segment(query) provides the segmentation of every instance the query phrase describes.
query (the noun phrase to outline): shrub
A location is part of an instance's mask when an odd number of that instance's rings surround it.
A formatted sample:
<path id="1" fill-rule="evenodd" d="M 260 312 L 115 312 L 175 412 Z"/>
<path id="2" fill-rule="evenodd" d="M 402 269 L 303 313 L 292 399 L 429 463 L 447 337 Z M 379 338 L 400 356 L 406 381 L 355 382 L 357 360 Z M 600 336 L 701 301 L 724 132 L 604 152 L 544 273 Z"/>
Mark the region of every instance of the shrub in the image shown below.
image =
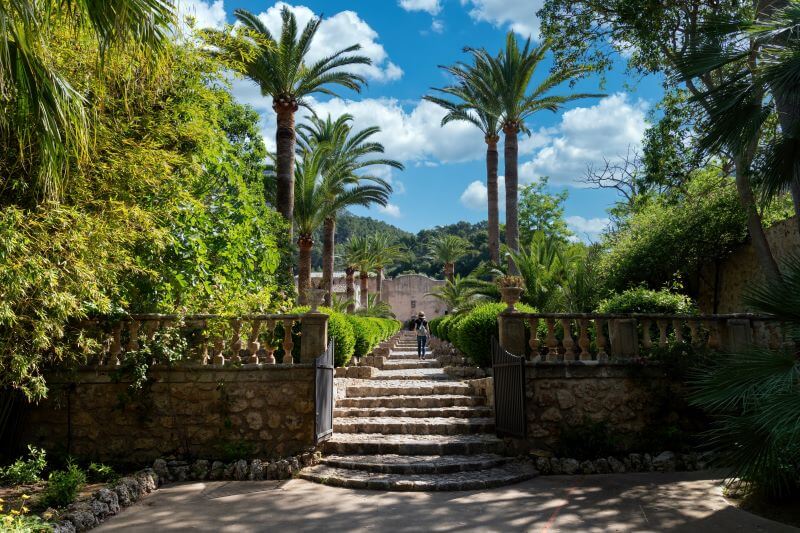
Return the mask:
<path id="1" fill-rule="evenodd" d="M 86 483 L 86 473 L 79 468 L 75 463 L 69 462 L 66 470 L 55 471 L 50 474 L 47 485 L 43 493 L 41 501 L 42 506 L 58 508 L 65 507 L 74 501 L 78 492 Z"/>
<path id="2" fill-rule="evenodd" d="M 372 317 L 367 317 L 356 315 L 344 315 L 354 329 L 355 345 L 354 356 L 359 357 L 367 355 L 381 342 L 390 337 L 399 330 L 401 324 L 397 320 Z"/>
<path id="3" fill-rule="evenodd" d="M 22 501 L 16 509 L 12 508 L 5 509 L 0 499 L 0 529 L 5 533 L 44 533 L 53 531 L 52 525 L 35 514 L 27 514 L 30 510 L 26 505 L 26 501 L 30 496 L 23 494 Z"/>
<path id="4" fill-rule="evenodd" d="M 497 317 L 507 306 L 502 303 L 488 303 L 476 307 L 466 314 L 451 322 L 448 334 L 454 344 L 472 363 L 482 367 L 491 366 L 491 337 L 497 337 L 499 332 Z M 535 312 L 534 308 L 524 305 L 518 305 L 517 310 L 524 312 Z"/>
<path id="5" fill-rule="evenodd" d="M 656 291 L 641 287 L 626 290 L 602 301 L 598 307 L 598 312 L 614 314 L 631 313 L 683 314 L 693 314 L 696 309 L 691 299 L 686 296 L 664 289 Z"/>
<path id="6" fill-rule="evenodd" d="M 104 483 L 112 483 L 118 480 L 120 476 L 111 466 L 100 463 L 96 463 L 92 462 L 87 469 L 87 475 L 89 480 L 93 482 Z"/>
<path id="7" fill-rule="evenodd" d="M 15 485 L 22 484 L 31 484 L 40 480 L 40 476 L 46 465 L 46 454 L 44 450 L 30 445 L 28 445 L 28 457 L 24 459 L 20 457 L 7 467 L 0 469 L 0 479 L 7 483 Z"/>
<path id="8" fill-rule="evenodd" d="M 441 338 L 439 327 L 446 317 L 438 317 L 429 321 L 429 325 L 431 334 L 436 337 Z"/>

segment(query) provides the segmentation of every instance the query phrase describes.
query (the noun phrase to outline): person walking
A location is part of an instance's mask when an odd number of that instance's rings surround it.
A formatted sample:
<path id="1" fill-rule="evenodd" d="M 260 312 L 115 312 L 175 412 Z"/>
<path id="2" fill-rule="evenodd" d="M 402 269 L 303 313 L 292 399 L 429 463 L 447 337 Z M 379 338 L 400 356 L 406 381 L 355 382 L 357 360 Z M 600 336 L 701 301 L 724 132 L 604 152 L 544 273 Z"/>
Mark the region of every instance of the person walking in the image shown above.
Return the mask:
<path id="1" fill-rule="evenodd" d="M 429 327 L 428 322 L 425 318 L 425 312 L 419 312 L 417 318 L 414 322 L 414 332 L 416 330 L 418 355 L 419 359 L 425 359 L 426 348 L 429 337 Z"/>

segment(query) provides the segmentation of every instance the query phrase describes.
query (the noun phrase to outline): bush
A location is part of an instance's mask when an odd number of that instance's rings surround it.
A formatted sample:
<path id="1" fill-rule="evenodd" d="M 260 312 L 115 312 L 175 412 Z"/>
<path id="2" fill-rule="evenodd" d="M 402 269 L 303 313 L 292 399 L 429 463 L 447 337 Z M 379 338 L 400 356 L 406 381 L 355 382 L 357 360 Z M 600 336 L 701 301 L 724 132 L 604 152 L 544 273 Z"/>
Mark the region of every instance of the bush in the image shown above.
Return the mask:
<path id="1" fill-rule="evenodd" d="M 28 455 L 27 459 L 19 458 L 7 467 L 0 469 L 0 479 L 9 484 L 15 485 L 35 483 L 40 480 L 40 476 L 46 465 L 46 454 L 44 450 L 30 445 L 28 445 Z"/>
<path id="2" fill-rule="evenodd" d="M 447 335 L 452 339 L 451 342 L 467 357 L 470 362 L 482 367 L 491 366 L 491 338 L 499 335 L 497 316 L 508 306 L 502 303 L 490 303 L 477 306 L 469 312 L 450 322 Z M 535 308 L 523 304 L 516 307 L 520 312 L 535 312 Z"/>
<path id="3" fill-rule="evenodd" d="M 111 466 L 100 463 L 91 462 L 87 470 L 88 479 L 93 482 L 102 483 L 112 483 L 118 480 L 120 476 Z"/>
<path id="4" fill-rule="evenodd" d="M 344 315 L 351 325 L 354 331 L 355 343 L 354 355 L 357 357 L 362 357 L 370 353 L 379 343 L 395 334 L 401 328 L 401 323 L 393 319 L 388 319 L 355 315 Z"/>
<path id="5" fill-rule="evenodd" d="M 431 334 L 432 335 L 438 338 L 441 338 L 440 331 L 440 324 L 448 317 L 438 317 L 429 321 L 429 325 Z"/>
<path id="6" fill-rule="evenodd" d="M 557 450 L 560 456 L 582 460 L 587 460 L 614 455 L 620 451 L 620 446 L 612 431 L 606 422 L 600 421 L 596 422 L 586 419 L 581 424 L 574 426 L 563 426 L 560 432 Z"/>
<path id="7" fill-rule="evenodd" d="M 678 314 L 692 314 L 696 312 L 695 306 L 691 299 L 686 296 L 664 289 L 657 291 L 647 289 L 643 287 L 626 290 L 602 301 L 597 308 L 598 312 L 612 314 L 635 313 Z"/>
<path id="8" fill-rule="evenodd" d="M 319 311 L 329 316 L 328 325 L 328 333 L 329 339 L 332 339 L 334 344 L 334 362 L 335 366 L 345 366 L 350 360 L 355 352 L 356 340 L 355 333 L 352 324 L 348 319 L 348 315 L 334 311 L 330 308 L 320 307 Z M 293 340 L 294 344 L 293 351 L 294 355 L 299 355 L 302 340 L 302 336 L 293 332 Z M 302 314 L 308 312 L 310 308 L 305 306 L 293 309 L 292 312 Z M 282 327 L 280 323 L 276 329 L 276 334 L 280 337 L 282 334 Z M 276 350 L 276 358 L 279 356 Z M 297 333 L 300 331 L 298 327 Z"/>
<path id="9" fill-rule="evenodd" d="M 41 501 L 42 506 L 58 508 L 65 507 L 74 501 L 78 492 L 86 483 L 86 473 L 79 468 L 76 464 L 69 462 L 66 470 L 55 471 L 50 474 L 47 485 L 43 493 Z"/>

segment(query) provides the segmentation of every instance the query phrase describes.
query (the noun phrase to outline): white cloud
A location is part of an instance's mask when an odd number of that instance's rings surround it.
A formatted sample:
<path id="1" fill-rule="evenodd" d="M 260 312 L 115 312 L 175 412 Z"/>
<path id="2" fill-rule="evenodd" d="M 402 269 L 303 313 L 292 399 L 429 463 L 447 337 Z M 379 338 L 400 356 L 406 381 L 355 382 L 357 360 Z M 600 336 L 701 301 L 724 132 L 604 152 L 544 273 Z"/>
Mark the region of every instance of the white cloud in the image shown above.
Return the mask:
<path id="1" fill-rule="evenodd" d="M 541 9 L 544 0 L 461 0 L 462 5 L 468 7 L 470 17 L 478 21 L 485 21 L 499 27 L 506 27 L 525 37 L 531 36 L 534 40 L 538 37 L 540 24 L 536 12 Z"/>
<path id="2" fill-rule="evenodd" d="M 184 22 L 187 17 L 193 17 L 195 20 L 195 28 L 222 28 L 226 22 L 226 14 L 223 0 L 210 1 L 196 0 L 179 0 L 177 3 L 177 11 L 179 20 L 185 29 Z"/>
<path id="3" fill-rule="evenodd" d="M 423 11 L 436 16 L 441 10 L 441 6 L 439 0 L 400 0 L 399 3 L 400 7 L 407 11 Z"/>
<path id="4" fill-rule="evenodd" d="M 607 218 L 595 218 L 587 219 L 581 216 L 568 216 L 565 219 L 569 228 L 579 235 L 588 237 L 591 240 L 596 239 L 608 226 L 611 221 Z"/>
<path id="5" fill-rule="evenodd" d="M 585 174 L 588 164 L 603 164 L 603 157 L 613 162 L 625 155 L 629 148 L 639 148 L 647 126 L 646 115 L 647 105 L 644 101 L 630 102 L 626 93 L 618 93 L 601 100 L 594 106 L 575 108 L 564 113 L 560 123 L 555 127 L 541 133 L 550 137 L 535 153 L 532 159 L 522 164 L 519 173 L 521 181 L 529 183 L 543 176 L 550 176 L 551 183 L 581 186 L 580 180 Z"/>
<path id="6" fill-rule="evenodd" d="M 363 75 L 368 78 L 384 82 L 399 79 L 403 74 L 402 69 L 390 61 L 384 48 L 378 41 L 378 33 L 373 29 L 353 11 L 347 10 L 323 19 L 306 57 L 309 63 L 324 58 L 332 52 L 356 44 L 362 45 L 359 53 L 372 59 L 372 65 L 358 65 L 347 67 L 349 71 Z M 280 13 L 283 7 L 288 7 L 294 14 L 301 29 L 316 15 L 310 8 L 301 5 L 295 6 L 282 2 L 276 4 L 258 15 L 273 35 L 279 35 L 281 24 Z"/>
<path id="7" fill-rule="evenodd" d="M 466 207 L 478 211 L 486 211 L 488 202 L 488 191 L 486 186 L 483 181 L 477 180 L 469 184 L 460 197 L 460 202 Z M 505 193 L 504 176 L 498 176 L 498 187 L 499 207 L 500 211 L 505 211 Z"/>
<path id="8" fill-rule="evenodd" d="M 392 183 L 394 195 L 395 194 L 401 195 L 406 194 L 406 189 L 405 184 L 401 181 L 393 181 Z"/>
<path id="9" fill-rule="evenodd" d="M 443 21 L 442 21 L 438 19 L 434 19 L 431 24 L 431 29 L 434 33 L 438 33 L 440 34 L 444 32 L 445 27 Z"/>
<path id="10" fill-rule="evenodd" d="M 397 205 L 389 203 L 385 206 L 377 206 L 378 212 L 393 218 L 401 218 L 402 214 L 400 209 Z"/>

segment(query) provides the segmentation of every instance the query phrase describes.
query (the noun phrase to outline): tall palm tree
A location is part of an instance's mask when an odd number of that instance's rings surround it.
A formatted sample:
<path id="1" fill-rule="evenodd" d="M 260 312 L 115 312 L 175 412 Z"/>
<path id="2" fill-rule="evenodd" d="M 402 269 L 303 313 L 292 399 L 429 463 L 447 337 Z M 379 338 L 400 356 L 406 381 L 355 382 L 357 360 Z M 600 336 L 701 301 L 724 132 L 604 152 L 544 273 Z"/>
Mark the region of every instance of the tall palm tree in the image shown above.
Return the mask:
<path id="1" fill-rule="evenodd" d="M 432 292 L 427 294 L 436 298 L 444 303 L 449 311 L 454 314 L 458 314 L 467 311 L 482 302 L 489 301 L 493 299 L 485 293 L 495 284 L 477 279 L 470 276 L 464 277 L 456 274 L 452 280 L 446 280 L 445 285 L 438 287 Z"/>
<path id="2" fill-rule="evenodd" d="M 310 150 L 325 143 L 330 145 L 332 152 L 324 162 L 323 175 L 338 173 L 342 175 L 342 184 L 371 183 L 384 188 L 391 194 L 393 188 L 386 180 L 362 171 L 375 166 L 388 166 L 402 170 L 404 166 L 399 162 L 388 158 L 377 158 L 373 155 L 384 153 L 384 145 L 370 140 L 372 136 L 380 132 L 380 128 L 376 126 L 356 131 L 352 127 L 353 116 L 346 114 L 333 120 L 330 115 L 324 120 L 315 115 L 311 116 L 308 124 L 298 125 L 298 139 L 301 150 Z M 327 291 L 325 303 L 329 305 L 333 287 L 333 277 L 335 250 L 336 212 L 325 218 L 323 226 L 323 266 L 322 287 Z"/>
<path id="3" fill-rule="evenodd" d="M 234 14 L 244 31 L 233 37 L 224 32 L 213 30 L 205 31 L 206 40 L 243 73 L 247 77 L 259 85 L 263 96 L 272 96 L 272 106 L 277 116 L 276 144 L 277 148 L 277 183 L 276 208 L 289 221 L 293 221 L 294 168 L 296 134 L 295 129 L 295 114 L 300 106 L 309 107 L 305 97 L 315 93 L 336 95 L 330 87 L 336 85 L 357 91 L 367 82 L 362 76 L 347 71 L 346 67 L 371 64 L 371 59 L 362 55 L 354 55 L 361 47 L 357 44 L 337 51 L 311 64 L 307 64 L 305 59 L 322 20 L 318 18 L 311 19 L 299 34 L 295 15 L 285 6 L 281 9 L 282 27 L 279 39 L 274 37 L 257 15 L 242 9 L 235 10 Z"/>
<path id="4" fill-rule="evenodd" d="M 400 259 L 407 255 L 403 246 L 396 242 L 395 238 L 386 232 L 379 232 L 369 237 L 369 243 L 372 249 L 372 254 L 374 261 L 374 268 L 376 275 L 376 296 L 379 302 L 382 297 L 382 281 L 385 268 Z"/>
<path id="5" fill-rule="evenodd" d="M 559 85 L 576 77 L 585 72 L 585 68 L 581 67 L 560 70 L 549 75 L 530 92 L 529 88 L 533 76 L 550 48 L 550 42 L 545 42 L 537 47 L 531 47 L 530 37 L 521 49 L 514 32 L 508 32 L 505 47 L 497 56 L 490 55 L 485 49 L 466 49 L 473 55 L 476 71 L 470 74 L 469 80 L 486 99 L 493 93 L 498 102 L 500 111 L 500 125 L 504 134 L 504 151 L 506 202 L 506 245 L 513 251 L 519 251 L 518 198 L 518 134 L 522 132 L 531 135 L 524 122 L 538 112 L 544 110 L 556 112 L 568 102 L 583 98 L 605 96 L 600 94 L 577 94 L 562 96 L 549 95 L 550 91 Z M 514 265 L 509 263 L 509 270 L 516 274 Z"/>
<path id="6" fill-rule="evenodd" d="M 116 0 L 112 2 L 97 0 L 1 0 L 0 5 L 0 146 L 18 153 L 18 164 L 35 197 L 56 200 L 61 196 L 71 160 L 84 157 L 90 138 L 90 115 L 86 112 L 86 99 L 73 88 L 47 55 L 48 41 L 56 25 L 75 31 L 89 30 L 97 37 L 102 55 L 117 45 L 138 46 L 147 51 L 158 51 L 169 41 L 170 27 L 175 18 L 173 2 L 166 0 Z"/>
<path id="7" fill-rule="evenodd" d="M 453 281 L 454 275 L 455 262 L 467 255 L 470 250 L 470 243 L 465 239 L 455 235 L 451 235 L 447 234 L 438 236 L 432 239 L 428 245 L 429 257 L 434 260 L 444 264 L 444 275 L 446 280 Z"/>
<path id="8" fill-rule="evenodd" d="M 355 270 L 359 270 L 360 286 L 360 300 L 359 304 L 363 308 L 368 306 L 368 283 L 369 273 L 375 269 L 375 259 L 373 255 L 374 250 L 370 243 L 369 238 L 364 236 L 355 236 L 350 238 L 346 245 L 344 260 L 347 266 L 346 273 L 351 272 L 354 274 Z M 348 296 L 350 296 L 350 288 L 349 284 L 352 276 L 348 273 Z"/>
<path id="9" fill-rule="evenodd" d="M 437 104 L 447 111 L 441 122 L 442 126 L 452 121 L 463 121 L 473 124 L 482 132 L 487 146 L 486 159 L 488 210 L 488 242 L 491 261 L 498 265 L 500 260 L 498 169 L 499 156 L 497 148 L 500 126 L 499 120 L 500 110 L 498 100 L 495 93 L 481 90 L 491 86 L 491 78 L 485 80 L 482 76 L 490 72 L 486 65 L 477 62 L 472 65 L 461 63 L 451 66 L 439 66 L 456 79 L 456 84 L 435 90 L 451 97 L 455 100 L 434 96 L 424 96 L 426 100 Z M 479 85 L 474 81 L 480 81 Z"/>
<path id="10" fill-rule="evenodd" d="M 351 184 L 348 175 L 333 173 L 322 174 L 326 168 L 326 160 L 331 157 L 334 150 L 330 144 L 319 145 L 313 152 L 303 152 L 301 161 L 296 164 L 295 187 L 295 206 L 294 213 L 298 236 L 297 242 L 299 250 L 298 265 L 298 300 L 301 305 L 308 303 L 307 291 L 310 287 L 311 251 L 314 243 L 313 234 L 323 224 L 325 219 L 344 208 L 355 205 L 368 206 L 372 204 L 387 205 L 389 193 L 386 188 L 378 185 Z"/>

